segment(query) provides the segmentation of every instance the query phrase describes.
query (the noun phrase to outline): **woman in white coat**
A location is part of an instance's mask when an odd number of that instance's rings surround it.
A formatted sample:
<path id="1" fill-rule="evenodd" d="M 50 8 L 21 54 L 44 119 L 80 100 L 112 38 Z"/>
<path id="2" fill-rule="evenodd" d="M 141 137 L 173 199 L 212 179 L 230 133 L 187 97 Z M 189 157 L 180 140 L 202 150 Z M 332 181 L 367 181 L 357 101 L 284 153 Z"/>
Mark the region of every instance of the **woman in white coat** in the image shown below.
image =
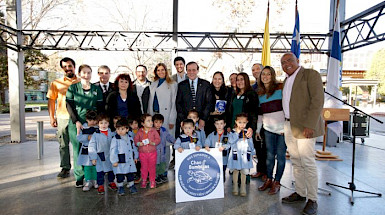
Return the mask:
<path id="1" fill-rule="evenodd" d="M 149 101 L 143 104 L 144 111 L 152 115 L 159 113 L 164 116 L 164 120 L 163 127 L 167 128 L 170 134 L 174 135 L 175 131 L 176 115 L 177 115 L 175 103 L 176 101 L 177 87 L 177 83 L 170 78 L 166 65 L 163 63 L 158 63 L 155 67 L 154 72 L 155 74 L 154 81 L 144 92 L 142 96 L 142 101 Z"/>

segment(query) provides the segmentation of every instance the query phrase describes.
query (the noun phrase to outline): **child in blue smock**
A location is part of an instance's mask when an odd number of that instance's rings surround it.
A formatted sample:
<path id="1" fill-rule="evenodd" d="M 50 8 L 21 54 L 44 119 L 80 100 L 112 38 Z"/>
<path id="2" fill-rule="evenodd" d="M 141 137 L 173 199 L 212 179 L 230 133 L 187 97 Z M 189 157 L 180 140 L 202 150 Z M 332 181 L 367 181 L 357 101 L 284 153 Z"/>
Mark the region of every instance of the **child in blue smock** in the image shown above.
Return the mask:
<path id="1" fill-rule="evenodd" d="M 115 177 L 112 169 L 112 165 L 110 161 L 110 146 L 112 138 L 112 133 L 108 126 L 109 126 L 109 116 L 102 114 L 97 117 L 98 119 L 99 131 L 97 131 L 93 134 L 89 144 L 89 154 L 91 158 L 92 162 L 96 167 L 97 174 L 98 194 L 104 194 L 105 191 L 104 186 L 104 177 L 107 172 L 108 174 L 108 178 L 109 182 L 108 187 L 113 190 L 117 190 L 117 186 L 114 182 Z"/>
<path id="2" fill-rule="evenodd" d="M 157 158 L 156 175 L 157 173 L 156 181 L 157 185 L 168 181 L 167 174 L 167 168 L 168 170 L 167 164 L 169 164 L 170 160 L 170 147 L 175 141 L 175 139 L 169 132 L 166 128 L 162 127 L 164 120 L 164 116 L 160 114 L 155 114 L 152 118 L 154 125 L 154 127 L 159 134 L 161 139 L 161 141 L 159 145 L 157 145 Z"/>
<path id="3" fill-rule="evenodd" d="M 181 126 L 183 133 L 176 140 L 174 145 L 174 149 L 178 150 L 178 152 L 182 153 L 184 149 L 194 149 L 198 151 L 201 149 L 202 145 L 199 139 L 195 130 L 194 121 L 190 119 L 187 119 L 182 122 L 182 126 Z"/>
<path id="4" fill-rule="evenodd" d="M 96 182 L 97 176 L 96 168 L 92 163 L 88 151 L 89 142 L 92 136 L 98 129 L 97 112 L 93 110 L 88 110 L 86 114 L 86 123 L 83 124 L 83 128 L 77 136 L 77 140 L 81 143 L 81 148 L 79 152 L 77 163 L 79 166 L 83 166 L 84 170 L 84 175 L 86 182 L 83 187 L 83 191 L 89 191 L 92 186 L 99 188 Z"/>
<path id="5" fill-rule="evenodd" d="M 199 114 L 197 110 L 193 109 L 188 112 L 187 119 L 190 119 L 194 121 L 195 131 L 197 134 L 197 136 L 202 144 L 203 145 L 205 143 L 206 135 L 204 130 L 199 128 L 198 126 L 199 124 Z"/>
<path id="6" fill-rule="evenodd" d="M 224 118 L 219 116 L 214 118 L 214 124 L 216 129 L 214 132 L 210 133 L 206 139 L 204 146 L 207 151 L 210 151 L 210 148 L 218 148 L 221 153 L 222 151 L 223 163 L 223 179 L 225 182 L 225 172 L 227 167 L 228 159 L 228 155 L 230 147 L 230 145 L 228 142 L 228 137 L 229 137 L 228 133 L 225 129 L 226 124 Z"/>
<path id="7" fill-rule="evenodd" d="M 128 187 L 131 194 L 137 193 L 137 190 L 134 184 L 134 174 L 137 170 L 135 165 L 138 159 L 139 155 L 137 148 L 134 143 L 133 138 L 127 133 L 129 129 L 128 122 L 127 120 L 123 118 L 118 121 L 115 126 L 117 134 L 112 138 L 110 150 L 110 160 L 113 166 L 113 170 L 116 176 L 118 188 L 118 195 L 125 195 L 125 192 L 123 184 L 125 178 L 127 179 Z"/>
<path id="8" fill-rule="evenodd" d="M 139 120 L 135 118 L 130 118 L 129 120 L 128 118 L 129 129 L 128 134 L 133 138 L 134 138 L 139 129 Z M 135 175 L 135 178 L 134 183 L 140 183 L 142 179 L 141 178 L 141 167 L 140 158 L 136 164 L 136 167 L 137 171 Z"/>
<path id="9" fill-rule="evenodd" d="M 246 176 L 249 172 L 253 165 L 252 157 L 254 153 L 254 148 L 252 139 L 246 137 L 247 130 L 246 126 L 248 122 L 247 114 L 241 113 L 236 115 L 235 122 L 235 127 L 233 131 L 229 135 L 229 143 L 231 144 L 231 148 L 228 161 L 228 167 L 233 173 L 233 188 L 232 192 L 234 196 L 239 194 L 238 185 L 238 175 L 241 174 L 241 179 L 240 196 L 247 196 L 246 187 Z"/>

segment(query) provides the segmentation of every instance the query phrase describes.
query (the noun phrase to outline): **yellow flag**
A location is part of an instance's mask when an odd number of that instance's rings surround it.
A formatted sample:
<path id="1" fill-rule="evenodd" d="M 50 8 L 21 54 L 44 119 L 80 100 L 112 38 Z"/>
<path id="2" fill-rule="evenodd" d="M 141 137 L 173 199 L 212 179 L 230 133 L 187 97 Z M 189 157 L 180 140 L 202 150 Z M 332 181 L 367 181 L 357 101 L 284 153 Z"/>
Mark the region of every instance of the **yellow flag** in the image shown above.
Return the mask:
<path id="1" fill-rule="evenodd" d="M 265 26 L 264 37 L 262 51 L 262 59 L 261 61 L 263 66 L 271 66 L 270 53 L 270 45 L 269 28 L 269 2 L 268 5 L 267 14 Z"/>

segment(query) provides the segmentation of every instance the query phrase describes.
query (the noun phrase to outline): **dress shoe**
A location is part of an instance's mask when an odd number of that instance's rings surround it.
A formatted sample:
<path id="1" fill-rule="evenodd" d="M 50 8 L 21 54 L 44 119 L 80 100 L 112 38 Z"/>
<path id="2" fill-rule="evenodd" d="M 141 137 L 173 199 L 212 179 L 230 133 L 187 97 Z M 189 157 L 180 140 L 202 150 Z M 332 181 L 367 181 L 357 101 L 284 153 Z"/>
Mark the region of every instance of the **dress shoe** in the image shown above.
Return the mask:
<path id="1" fill-rule="evenodd" d="M 264 183 L 263 185 L 258 188 L 259 191 L 263 191 L 266 190 L 266 189 L 271 187 L 273 183 L 272 179 L 267 179 Z"/>
<path id="2" fill-rule="evenodd" d="M 279 181 L 274 181 L 272 184 L 272 185 L 268 193 L 269 195 L 273 195 L 277 193 L 278 192 L 279 192 L 281 186 Z"/>
<path id="3" fill-rule="evenodd" d="M 258 178 L 264 175 L 262 172 L 256 172 L 252 174 L 251 177 L 254 178 Z"/>
<path id="4" fill-rule="evenodd" d="M 261 178 L 261 180 L 265 182 L 267 179 L 267 175 L 265 174 L 263 174 Z"/>
<path id="5" fill-rule="evenodd" d="M 317 214 L 317 210 L 318 206 L 316 201 L 313 201 L 309 199 L 305 207 L 302 212 L 303 212 L 304 215 L 315 215 Z"/>
<path id="6" fill-rule="evenodd" d="M 283 198 L 282 199 L 282 203 L 291 204 L 299 202 L 303 202 L 306 201 L 306 197 L 303 197 L 298 194 L 295 192 L 293 193 L 287 197 Z"/>
<path id="7" fill-rule="evenodd" d="M 69 177 L 70 173 L 70 170 L 64 169 L 60 170 L 62 171 L 56 176 L 60 178 L 65 178 Z"/>

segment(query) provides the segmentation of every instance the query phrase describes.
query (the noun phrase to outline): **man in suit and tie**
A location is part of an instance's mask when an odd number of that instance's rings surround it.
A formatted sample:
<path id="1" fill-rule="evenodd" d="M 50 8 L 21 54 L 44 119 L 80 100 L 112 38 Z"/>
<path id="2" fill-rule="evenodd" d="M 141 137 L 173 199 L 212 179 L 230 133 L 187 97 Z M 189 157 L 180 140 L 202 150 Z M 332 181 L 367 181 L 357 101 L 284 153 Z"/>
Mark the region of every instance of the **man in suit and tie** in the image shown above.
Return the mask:
<path id="1" fill-rule="evenodd" d="M 316 138 L 324 134 L 323 123 L 321 115 L 324 103 L 324 95 L 323 86 L 320 74 L 317 71 L 299 66 L 299 61 L 293 53 L 285 53 L 281 59 L 281 64 L 283 71 L 288 75 L 284 83 L 282 104 L 284 112 L 285 120 L 284 128 L 285 140 L 293 167 L 293 172 L 295 179 L 295 192 L 289 196 L 282 199 L 282 203 L 292 203 L 308 201 L 303 211 L 303 214 L 317 214 L 317 202 L 318 176 L 314 153 Z"/>
<path id="2" fill-rule="evenodd" d="M 172 77 L 171 78 L 179 84 L 181 82 L 187 79 L 189 79 L 188 78 L 185 71 L 185 59 L 182 57 L 179 56 L 174 59 L 174 65 L 176 69 L 177 73 L 177 74 L 172 75 Z"/>
<path id="3" fill-rule="evenodd" d="M 114 83 L 110 82 L 109 83 L 110 75 L 110 69 L 107 65 L 103 65 L 98 68 L 98 73 L 100 81 L 95 83 L 95 85 L 99 86 L 101 89 L 103 93 L 103 100 L 104 104 L 105 104 L 108 94 L 114 90 Z"/>
<path id="4" fill-rule="evenodd" d="M 211 108 L 213 104 L 212 94 L 209 82 L 205 80 L 198 78 L 199 67 L 196 62 L 189 62 L 186 66 L 187 73 L 188 79 L 183 81 L 178 84 L 178 88 L 176 101 L 177 117 L 177 121 L 176 138 L 179 134 L 180 122 L 187 118 L 188 110 L 194 109 L 198 111 L 200 120 L 199 121 L 199 128 L 203 129 L 208 118 L 210 113 Z"/>

